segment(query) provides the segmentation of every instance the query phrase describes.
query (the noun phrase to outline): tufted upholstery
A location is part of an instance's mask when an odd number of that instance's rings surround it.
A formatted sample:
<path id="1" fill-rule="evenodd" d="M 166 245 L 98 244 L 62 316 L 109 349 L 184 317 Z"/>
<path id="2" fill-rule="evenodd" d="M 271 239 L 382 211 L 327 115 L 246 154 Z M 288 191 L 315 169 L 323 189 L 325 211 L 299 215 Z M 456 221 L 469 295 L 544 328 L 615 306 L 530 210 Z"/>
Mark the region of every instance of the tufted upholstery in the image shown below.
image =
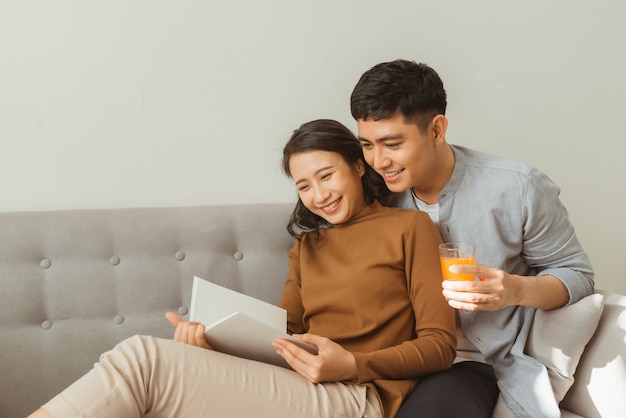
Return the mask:
<path id="1" fill-rule="evenodd" d="M 86 210 L 0 214 L 0 418 L 24 417 L 90 369 L 101 353 L 125 338 L 139 333 L 171 338 L 172 328 L 162 315 L 169 309 L 187 315 L 193 276 L 197 275 L 272 303 L 279 302 L 288 267 L 287 252 L 294 241 L 284 229 L 293 205 L 287 203 L 176 208 Z M 598 329 L 581 358 L 574 385 L 563 402 L 563 417 L 624 417 L 626 385 L 626 297 L 605 292 L 605 305 Z"/>
<path id="2" fill-rule="evenodd" d="M 168 309 L 187 315 L 193 274 L 197 275 L 273 303 L 278 303 L 287 270 L 287 253 L 293 241 L 284 228 L 292 206 L 287 204 L 183 208 L 96 210 L 0 214 L 0 371 L 0 417 L 7 418 L 24 416 L 90 369 L 100 354 L 125 338 L 138 333 L 171 338 L 172 328 L 163 316 Z"/>

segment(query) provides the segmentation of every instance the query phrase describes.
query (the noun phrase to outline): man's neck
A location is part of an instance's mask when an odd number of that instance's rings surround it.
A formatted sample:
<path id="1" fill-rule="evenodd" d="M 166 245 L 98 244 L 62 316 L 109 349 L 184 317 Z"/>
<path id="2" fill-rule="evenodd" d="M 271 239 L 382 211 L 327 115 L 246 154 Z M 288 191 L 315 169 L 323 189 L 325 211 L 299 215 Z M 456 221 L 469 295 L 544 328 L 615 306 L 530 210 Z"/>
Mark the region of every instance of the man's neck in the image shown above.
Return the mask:
<path id="1" fill-rule="evenodd" d="M 438 203 L 438 192 L 434 192 L 428 193 L 418 192 L 415 188 L 411 188 L 410 190 L 413 196 L 420 201 L 426 204 L 430 205 Z"/>
<path id="2" fill-rule="evenodd" d="M 440 163 L 436 167 L 432 177 L 432 181 L 426 188 L 422 187 L 422 188 L 413 187 L 412 192 L 417 198 L 425 203 L 430 205 L 438 203 L 438 198 L 440 193 L 452 176 L 455 164 L 455 159 L 454 152 L 449 144 L 443 143 L 441 149 L 441 154 L 439 159 Z"/>

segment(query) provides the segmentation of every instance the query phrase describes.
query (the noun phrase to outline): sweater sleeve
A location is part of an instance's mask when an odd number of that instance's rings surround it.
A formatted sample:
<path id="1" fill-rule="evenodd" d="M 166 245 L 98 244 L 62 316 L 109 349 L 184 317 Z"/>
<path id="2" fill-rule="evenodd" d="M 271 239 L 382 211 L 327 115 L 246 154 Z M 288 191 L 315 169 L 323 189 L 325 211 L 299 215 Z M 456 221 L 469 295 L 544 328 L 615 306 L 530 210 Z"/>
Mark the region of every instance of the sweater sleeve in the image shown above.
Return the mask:
<path id="1" fill-rule="evenodd" d="M 303 322 L 303 318 L 304 308 L 302 304 L 300 266 L 300 252 L 301 240 L 298 240 L 293 246 L 289 252 L 289 270 L 288 277 L 285 284 L 279 306 L 287 311 L 287 330 L 289 334 L 297 334 L 307 332 Z"/>
<path id="2" fill-rule="evenodd" d="M 415 319 L 415 338 L 395 346 L 366 353 L 353 353 L 357 364 L 358 383 L 363 383 L 378 379 L 409 379 L 450 368 L 456 355 L 456 335 L 454 311 L 447 303 L 442 294 L 442 278 L 438 250 L 438 246 L 441 242 L 440 236 L 428 215 L 422 212 L 416 212 L 413 222 L 408 224 L 407 229 L 403 235 L 403 240 L 407 286 Z"/>

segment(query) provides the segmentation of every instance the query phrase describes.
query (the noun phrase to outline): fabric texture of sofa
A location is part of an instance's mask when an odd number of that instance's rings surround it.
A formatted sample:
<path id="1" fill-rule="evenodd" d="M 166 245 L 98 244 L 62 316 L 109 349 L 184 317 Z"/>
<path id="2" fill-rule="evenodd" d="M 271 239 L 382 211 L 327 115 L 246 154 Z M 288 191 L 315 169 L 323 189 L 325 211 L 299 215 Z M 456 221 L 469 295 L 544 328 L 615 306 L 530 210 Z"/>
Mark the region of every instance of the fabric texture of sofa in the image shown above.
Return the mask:
<path id="1" fill-rule="evenodd" d="M 279 301 L 288 266 L 287 253 L 294 240 L 284 229 L 293 205 L 280 203 L 171 208 L 149 208 L 0 213 L 0 406 L 0 418 L 24 417 L 90 369 L 100 354 L 127 337 L 141 333 L 170 339 L 173 330 L 164 317 L 165 311 L 175 311 L 185 317 L 188 313 L 192 280 L 195 275 L 275 304 Z M 526 349 L 551 364 L 551 373 L 566 393 L 562 404 L 563 416 L 602 417 L 623 417 L 626 409 L 626 296 L 599 291 L 585 303 L 535 316 L 534 346 Z M 575 343 L 568 342 L 567 335 L 574 335 Z M 507 416 L 505 410 L 493 416 Z M 594 315 L 600 320 L 597 330 Z M 575 380 L 567 375 L 575 371 Z"/>

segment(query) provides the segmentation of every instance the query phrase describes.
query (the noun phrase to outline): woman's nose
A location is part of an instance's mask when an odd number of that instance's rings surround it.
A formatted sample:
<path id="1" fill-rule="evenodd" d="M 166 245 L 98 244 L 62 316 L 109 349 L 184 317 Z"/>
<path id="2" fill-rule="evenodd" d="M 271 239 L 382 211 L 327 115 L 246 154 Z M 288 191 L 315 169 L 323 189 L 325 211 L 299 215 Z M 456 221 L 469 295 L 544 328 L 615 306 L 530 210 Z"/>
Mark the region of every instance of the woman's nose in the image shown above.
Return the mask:
<path id="1" fill-rule="evenodd" d="M 330 194 L 328 190 L 325 188 L 320 186 L 316 188 L 316 195 L 315 195 L 317 203 L 324 203 Z"/>

